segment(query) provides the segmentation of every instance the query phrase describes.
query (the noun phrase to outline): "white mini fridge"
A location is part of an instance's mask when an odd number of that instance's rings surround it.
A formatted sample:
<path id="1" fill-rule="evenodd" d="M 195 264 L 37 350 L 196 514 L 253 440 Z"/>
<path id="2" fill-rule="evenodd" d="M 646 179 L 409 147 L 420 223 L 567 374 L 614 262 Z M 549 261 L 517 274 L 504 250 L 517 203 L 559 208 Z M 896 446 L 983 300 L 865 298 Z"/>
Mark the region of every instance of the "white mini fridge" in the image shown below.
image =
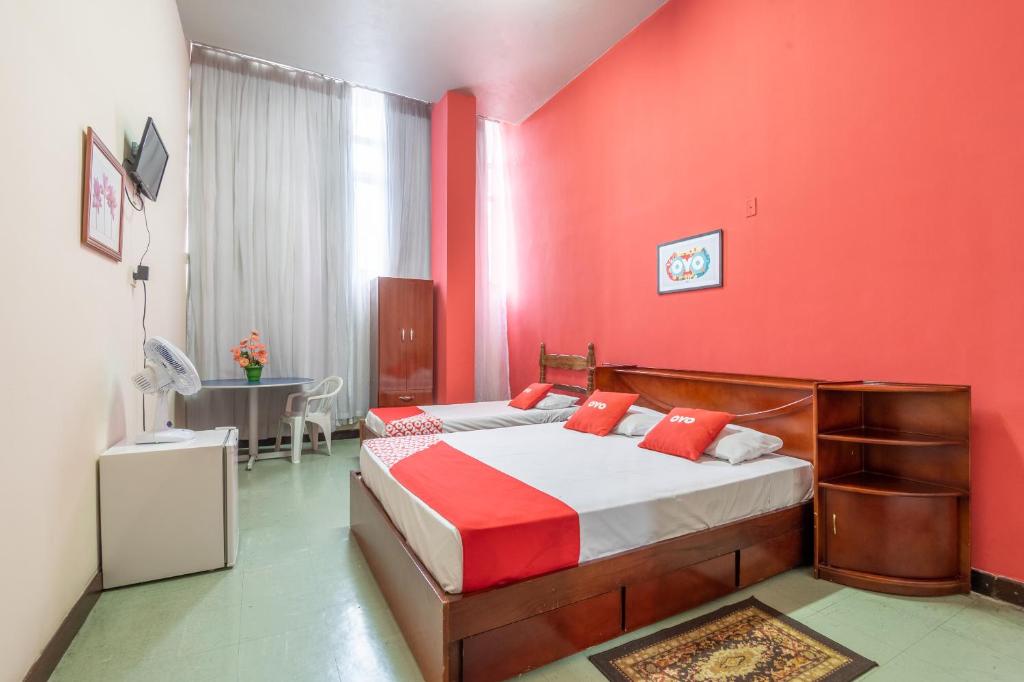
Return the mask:
<path id="1" fill-rule="evenodd" d="M 234 566 L 238 548 L 238 507 L 237 430 L 231 428 L 197 432 L 193 441 L 178 443 L 114 446 L 99 457 L 101 571 L 104 589 L 180 575 Z"/>

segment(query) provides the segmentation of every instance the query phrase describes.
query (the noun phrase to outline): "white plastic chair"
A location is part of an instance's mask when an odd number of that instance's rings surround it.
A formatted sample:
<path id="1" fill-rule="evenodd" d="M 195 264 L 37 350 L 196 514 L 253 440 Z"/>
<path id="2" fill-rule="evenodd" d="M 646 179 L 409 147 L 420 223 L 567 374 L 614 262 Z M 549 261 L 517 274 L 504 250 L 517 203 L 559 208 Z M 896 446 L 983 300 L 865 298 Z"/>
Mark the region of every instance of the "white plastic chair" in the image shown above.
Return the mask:
<path id="1" fill-rule="evenodd" d="M 331 455 L 331 436 L 333 425 L 333 409 L 334 399 L 343 387 L 343 378 L 332 376 L 323 380 L 309 391 L 290 394 L 287 398 L 283 415 L 278 425 L 276 449 L 281 450 L 283 425 L 289 426 L 291 437 L 291 461 L 296 464 L 300 462 L 302 441 L 306 426 L 308 425 L 313 452 L 318 450 L 318 438 L 319 432 L 323 433 L 326 443 L 328 455 Z"/>

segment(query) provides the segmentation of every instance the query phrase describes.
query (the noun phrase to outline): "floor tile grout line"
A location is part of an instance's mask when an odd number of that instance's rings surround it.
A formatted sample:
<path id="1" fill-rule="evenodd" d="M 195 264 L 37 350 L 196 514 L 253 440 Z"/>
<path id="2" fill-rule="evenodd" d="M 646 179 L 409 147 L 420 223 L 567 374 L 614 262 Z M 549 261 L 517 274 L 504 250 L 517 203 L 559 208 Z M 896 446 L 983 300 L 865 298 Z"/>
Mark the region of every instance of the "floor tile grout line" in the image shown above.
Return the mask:
<path id="1" fill-rule="evenodd" d="M 245 615 L 244 610 L 244 584 L 240 579 L 239 592 L 240 590 L 238 609 L 239 624 L 238 631 L 238 637 L 236 657 L 236 679 L 240 679 L 241 675 L 242 657 L 242 635 L 243 619 Z M 244 579 L 244 572 L 242 577 Z"/>
<path id="2" fill-rule="evenodd" d="M 894 660 L 903 653 L 906 649 L 893 645 L 888 641 L 878 636 L 874 633 L 866 630 L 857 625 L 837 620 L 825 614 L 815 614 L 820 615 L 832 622 L 852 629 L 876 643 L 887 646 L 892 646 L 896 651 L 892 658 L 884 664 L 879 663 L 878 666 L 886 665 Z M 922 638 L 931 632 L 930 631 L 921 637 Z M 906 647 L 913 646 L 913 642 Z"/>
<path id="3" fill-rule="evenodd" d="M 971 639 L 973 645 L 982 647 L 991 654 L 1004 658 L 1011 659 L 1020 663 L 1024 667 L 1024 654 L 1020 655 L 1009 654 L 998 650 L 993 647 L 984 639 Z M 952 620 L 966 611 L 970 606 L 970 604 L 959 610 L 941 623 L 935 630 L 940 629 L 949 634 L 960 638 L 960 634 L 954 630 L 944 627 Z M 1024 628 L 1008 622 L 1008 628 L 1024 630 Z M 995 614 L 988 614 L 995 619 L 1000 617 Z"/>
<path id="4" fill-rule="evenodd" d="M 856 624 L 850 623 L 846 625 L 864 635 L 877 642 L 888 645 L 892 645 L 897 649 L 897 653 L 890 661 L 890 663 L 904 653 L 940 628 L 943 624 L 963 610 L 962 607 L 947 618 L 934 625 L 929 627 L 922 635 L 903 647 L 897 647 L 887 640 L 881 638 L 874 633 L 863 628 Z M 819 614 L 831 620 L 836 620 L 827 614 Z M 867 594 L 873 595 L 882 594 L 871 592 Z M 904 615 L 910 616 L 905 611 Z"/>
<path id="5" fill-rule="evenodd" d="M 891 660 L 894 660 L 903 654 L 908 652 L 912 648 L 934 633 L 946 623 L 962 611 L 964 607 L 963 607 L 938 623 L 921 636 L 899 651 L 899 653 Z"/>

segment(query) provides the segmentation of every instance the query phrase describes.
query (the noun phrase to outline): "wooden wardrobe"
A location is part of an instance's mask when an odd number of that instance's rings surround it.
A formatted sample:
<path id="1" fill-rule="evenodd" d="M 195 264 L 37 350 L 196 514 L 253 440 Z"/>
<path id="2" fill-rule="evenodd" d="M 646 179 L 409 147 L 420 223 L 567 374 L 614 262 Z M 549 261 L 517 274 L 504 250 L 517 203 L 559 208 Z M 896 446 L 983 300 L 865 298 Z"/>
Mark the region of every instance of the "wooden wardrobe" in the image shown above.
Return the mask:
<path id="1" fill-rule="evenodd" d="M 434 303 L 433 282 L 429 280 L 381 277 L 374 284 L 371 305 L 371 406 L 388 407 L 432 404 L 433 400 L 434 378 Z"/>

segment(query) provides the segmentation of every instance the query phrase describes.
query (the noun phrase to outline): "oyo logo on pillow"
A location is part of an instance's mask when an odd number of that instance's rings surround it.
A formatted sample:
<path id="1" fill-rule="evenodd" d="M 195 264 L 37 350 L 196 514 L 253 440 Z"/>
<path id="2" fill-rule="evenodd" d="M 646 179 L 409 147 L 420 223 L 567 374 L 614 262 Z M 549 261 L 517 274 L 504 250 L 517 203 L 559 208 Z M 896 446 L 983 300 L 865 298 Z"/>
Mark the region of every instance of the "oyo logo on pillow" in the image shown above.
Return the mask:
<path id="1" fill-rule="evenodd" d="M 606 409 L 607 405 L 606 403 L 598 401 L 590 401 L 587 403 L 587 407 L 596 408 L 594 409 L 602 410 Z"/>
<path id="2" fill-rule="evenodd" d="M 532 388 L 528 387 L 525 390 L 524 388 L 524 393 L 530 393 L 532 392 Z"/>
<path id="3" fill-rule="evenodd" d="M 668 420 L 672 423 L 680 423 L 690 424 L 695 423 L 696 420 L 697 419 L 691 416 L 679 415 L 674 415 Z"/>

